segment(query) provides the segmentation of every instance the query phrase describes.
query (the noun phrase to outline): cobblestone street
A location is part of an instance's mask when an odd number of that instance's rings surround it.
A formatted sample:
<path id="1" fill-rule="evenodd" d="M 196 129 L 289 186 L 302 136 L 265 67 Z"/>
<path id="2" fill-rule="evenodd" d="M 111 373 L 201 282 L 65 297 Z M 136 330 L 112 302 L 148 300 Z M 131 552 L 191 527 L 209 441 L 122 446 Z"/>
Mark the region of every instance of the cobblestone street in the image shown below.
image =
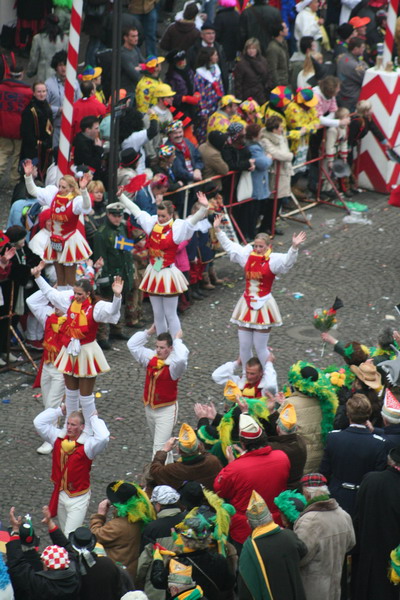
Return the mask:
<path id="1" fill-rule="evenodd" d="M 275 280 L 273 291 L 285 324 L 271 334 L 270 343 L 275 355 L 279 383 L 283 386 L 288 367 L 300 358 L 324 366 L 334 362 L 329 348 L 321 359 L 321 339 L 312 324 L 314 308 L 329 308 L 338 294 L 345 306 L 338 314 L 338 337 L 345 340 L 358 339 L 368 344 L 375 342 L 378 331 L 385 325 L 397 326 L 398 316 L 393 307 L 400 302 L 400 257 L 397 250 L 398 209 L 387 206 L 387 196 L 367 193 L 356 198 L 369 206 L 368 216 L 373 225 L 343 224 L 344 211 L 322 205 L 313 209 L 312 230 L 298 223 L 286 221 L 283 226 L 285 235 L 274 240 L 274 251 L 287 251 L 293 232 L 305 229 L 309 238 L 300 250 L 298 262 L 290 273 Z M 95 510 L 99 501 L 104 498 L 106 485 L 117 478 L 139 480 L 143 465 L 151 459 L 151 442 L 146 426 L 141 398 L 145 372 L 135 364 L 124 342 L 118 342 L 106 355 L 112 370 L 96 380 L 96 403 L 100 416 L 105 419 L 111 432 L 111 439 L 107 450 L 96 459 L 92 471 L 92 495 L 89 513 Z M 39 392 L 31 388 L 33 378 L 19 373 L 0 373 L 0 431 L 2 500 L 0 507 L 0 517 L 3 527 L 8 526 L 8 512 L 11 505 L 16 505 L 17 514 L 32 513 L 34 524 L 38 526 L 41 514 L 40 507 L 49 500 L 52 487 L 50 480 L 51 456 L 39 456 L 35 450 L 41 443 L 33 428 L 32 419 L 42 408 L 41 399 L 33 397 Z M 175 431 L 183 420 L 195 425 L 193 402 L 213 400 L 219 405 L 222 399 L 221 389 L 212 382 L 210 374 L 215 367 L 228 360 L 234 360 L 238 354 L 237 327 L 229 323 L 231 312 L 244 287 L 243 271 L 223 257 L 217 261 L 218 275 L 229 278 L 229 284 L 208 293 L 207 299 L 196 303 L 182 318 L 184 340 L 190 350 L 189 368 L 179 385 L 179 421 Z M 8 212 L 8 199 L 0 189 L 0 202 L 3 226 Z M 147 316 L 151 319 L 151 308 L 146 303 Z M 397 319 L 388 321 L 387 316 Z"/>

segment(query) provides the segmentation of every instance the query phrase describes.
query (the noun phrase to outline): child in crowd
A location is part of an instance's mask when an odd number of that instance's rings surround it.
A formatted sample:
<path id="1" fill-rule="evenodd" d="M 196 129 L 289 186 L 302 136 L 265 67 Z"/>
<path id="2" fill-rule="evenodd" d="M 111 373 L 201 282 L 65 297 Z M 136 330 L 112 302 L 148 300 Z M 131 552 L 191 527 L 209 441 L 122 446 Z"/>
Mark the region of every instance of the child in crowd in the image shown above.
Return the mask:
<path id="1" fill-rule="evenodd" d="M 282 204 L 288 204 L 291 196 L 291 177 L 294 171 L 292 166 L 293 154 L 290 150 L 283 126 L 283 119 L 277 115 L 269 117 L 266 121 L 264 135 L 261 137 L 260 142 L 265 152 L 271 155 L 275 162 L 274 167 L 271 172 L 270 183 L 271 189 L 277 199 L 276 215 L 278 215 Z M 272 215 L 270 209 L 268 213 L 266 212 L 262 226 L 261 231 L 267 230 L 272 222 Z M 269 209 L 274 207 L 270 202 Z"/>
<path id="2" fill-rule="evenodd" d="M 332 169 L 333 163 L 336 158 L 341 158 L 347 165 L 348 149 L 348 125 L 341 125 L 338 127 L 329 127 L 326 129 L 325 148 L 326 159 L 324 161 L 325 168 L 330 172 Z M 339 180 L 340 191 L 347 197 L 351 198 L 352 194 L 349 188 L 347 177 L 341 177 Z M 341 120 L 350 115 L 349 109 L 342 107 L 335 112 L 335 118 Z M 323 183 L 322 191 L 327 191 L 332 189 L 331 184 L 325 179 Z"/>

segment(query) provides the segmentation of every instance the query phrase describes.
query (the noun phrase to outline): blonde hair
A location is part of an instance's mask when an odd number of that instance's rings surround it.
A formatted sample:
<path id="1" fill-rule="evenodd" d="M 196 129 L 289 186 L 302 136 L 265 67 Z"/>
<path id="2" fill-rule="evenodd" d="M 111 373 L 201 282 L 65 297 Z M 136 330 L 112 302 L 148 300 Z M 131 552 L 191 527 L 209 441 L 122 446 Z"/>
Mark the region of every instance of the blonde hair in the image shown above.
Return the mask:
<path id="1" fill-rule="evenodd" d="M 268 234 L 264 233 L 259 233 L 255 236 L 254 241 L 260 239 L 264 241 L 267 245 L 267 247 L 270 243 L 270 237 Z"/>
<path id="2" fill-rule="evenodd" d="M 105 191 L 105 188 L 103 182 L 99 180 L 94 180 L 89 183 L 87 190 L 89 193 L 93 193 L 99 191 L 101 191 L 104 195 Z"/>
<path id="3" fill-rule="evenodd" d="M 75 197 L 79 195 L 80 195 L 80 190 L 78 184 L 73 176 L 69 175 L 65 175 L 60 178 L 60 182 L 62 178 L 65 182 L 66 182 L 70 189 L 70 193 Z"/>
<path id="4" fill-rule="evenodd" d="M 370 101 L 366 100 L 362 100 L 357 103 L 356 108 L 356 112 L 361 116 L 363 116 L 372 109 L 372 106 Z"/>
<path id="5" fill-rule="evenodd" d="M 314 58 L 319 63 L 321 58 L 322 60 L 322 55 L 318 52 L 311 52 L 307 54 L 306 53 L 306 57 L 304 61 L 303 68 L 303 75 L 307 75 L 310 74 L 315 73 L 314 64 L 313 66 L 312 58 Z"/>
<path id="6" fill-rule="evenodd" d="M 253 38 L 249 38 L 245 43 L 243 50 L 243 54 L 246 54 L 248 48 L 251 47 L 255 47 L 257 50 L 258 54 L 261 54 L 261 49 L 259 40 L 257 38 L 251 37 Z"/>
<path id="7" fill-rule="evenodd" d="M 339 107 L 335 113 L 335 117 L 338 119 L 342 119 L 348 116 L 349 116 L 350 112 L 346 107 Z"/>

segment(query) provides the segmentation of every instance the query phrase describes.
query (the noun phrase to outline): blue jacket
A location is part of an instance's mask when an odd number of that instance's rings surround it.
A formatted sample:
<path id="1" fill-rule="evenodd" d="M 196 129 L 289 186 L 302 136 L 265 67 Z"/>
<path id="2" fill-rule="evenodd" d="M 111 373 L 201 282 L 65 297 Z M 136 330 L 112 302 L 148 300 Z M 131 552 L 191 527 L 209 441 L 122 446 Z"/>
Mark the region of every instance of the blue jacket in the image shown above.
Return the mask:
<path id="1" fill-rule="evenodd" d="M 320 472 L 327 477 L 329 489 L 332 497 L 336 499 L 340 506 L 353 517 L 357 490 L 365 474 L 374 471 L 385 470 L 387 463 L 387 456 L 385 440 L 380 436 L 370 432 L 367 427 L 351 426 L 343 430 L 335 430 L 329 433 L 327 437 L 326 445 L 320 467 Z"/>
<path id="2" fill-rule="evenodd" d="M 381 436 L 385 439 L 387 453 L 393 448 L 400 445 L 400 424 L 390 424 L 381 429 L 379 428 L 374 428 L 374 433 L 375 433 Z"/>
<path id="3" fill-rule="evenodd" d="M 141 210 L 145 211 L 151 215 L 155 215 L 157 212 L 157 205 L 153 200 L 149 190 L 149 186 L 147 186 L 138 191 L 135 198 L 135 202 Z"/>
<path id="4" fill-rule="evenodd" d="M 267 157 L 263 148 L 259 143 L 253 143 L 248 146 L 248 148 L 251 154 L 251 158 L 255 158 L 255 169 L 252 173 L 253 192 L 252 197 L 257 200 L 262 200 L 267 198 L 270 196 L 269 181 L 269 169 L 273 162 L 271 158 Z"/>
<path id="5" fill-rule="evenodd" d="M 174 174 L 177 180 L 183 181 L 184 184 L 187 184 L 193 181 L 193 175 L 186 167 L 184 153 L 175 146 L 176 156 L 172 168 Z M 202 170 L 204 167 L 200 154 L 198 150 L 188 139 L 184 138 L 184 142 L 186 142 L 190 152 L 191 158 L 191 162 L 193 169 L 198 169 Z"/>

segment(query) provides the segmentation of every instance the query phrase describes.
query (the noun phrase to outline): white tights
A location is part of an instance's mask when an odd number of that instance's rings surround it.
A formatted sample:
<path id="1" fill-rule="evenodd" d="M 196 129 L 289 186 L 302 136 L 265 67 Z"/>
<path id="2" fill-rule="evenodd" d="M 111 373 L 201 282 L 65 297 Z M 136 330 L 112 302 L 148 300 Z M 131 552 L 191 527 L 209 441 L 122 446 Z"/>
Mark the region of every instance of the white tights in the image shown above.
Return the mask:
<path id="1" fill-rule="evenodd" d="M 268 343 L 270 332 L 250 329 L 239 329 L 238 332 L 239 341 L 240 359 L 241 359 L 243 374 L 245 371 L 246 363 L 253 355 L 252 349 L 254 344 L 254 346 L 257 356 L 264 368 L 266 362 L 269 355 Z"/>
<path id="2" fill-rule="evenodd" d="M 178 296 L 162 296 L 150 295 L 150 300 L 152 307 L 157 336 L 161 333 L 169 331 L 173 339 L 181 327 L 180 321 L 177 312 L 178 300 Z"/>
<path id="3" fill-rule="evenodd" d="M 79 390 L 71 390 L 67 388 L 65 388 L 65 397 L 66 411 L 67 419 L 70 414 L 71 413 L 79 410 Z"/>
<path id="4" fill-rule="evenodd" d="M 89 435 L 93 434 L 90 418 L 94 413 L 96 409 L 94 398 L 94 393 L 88 396 L 84 396 L 80 394 L 79 399 L 83 415 L 85 422 L 85 427 L 84 431 Z"/>

